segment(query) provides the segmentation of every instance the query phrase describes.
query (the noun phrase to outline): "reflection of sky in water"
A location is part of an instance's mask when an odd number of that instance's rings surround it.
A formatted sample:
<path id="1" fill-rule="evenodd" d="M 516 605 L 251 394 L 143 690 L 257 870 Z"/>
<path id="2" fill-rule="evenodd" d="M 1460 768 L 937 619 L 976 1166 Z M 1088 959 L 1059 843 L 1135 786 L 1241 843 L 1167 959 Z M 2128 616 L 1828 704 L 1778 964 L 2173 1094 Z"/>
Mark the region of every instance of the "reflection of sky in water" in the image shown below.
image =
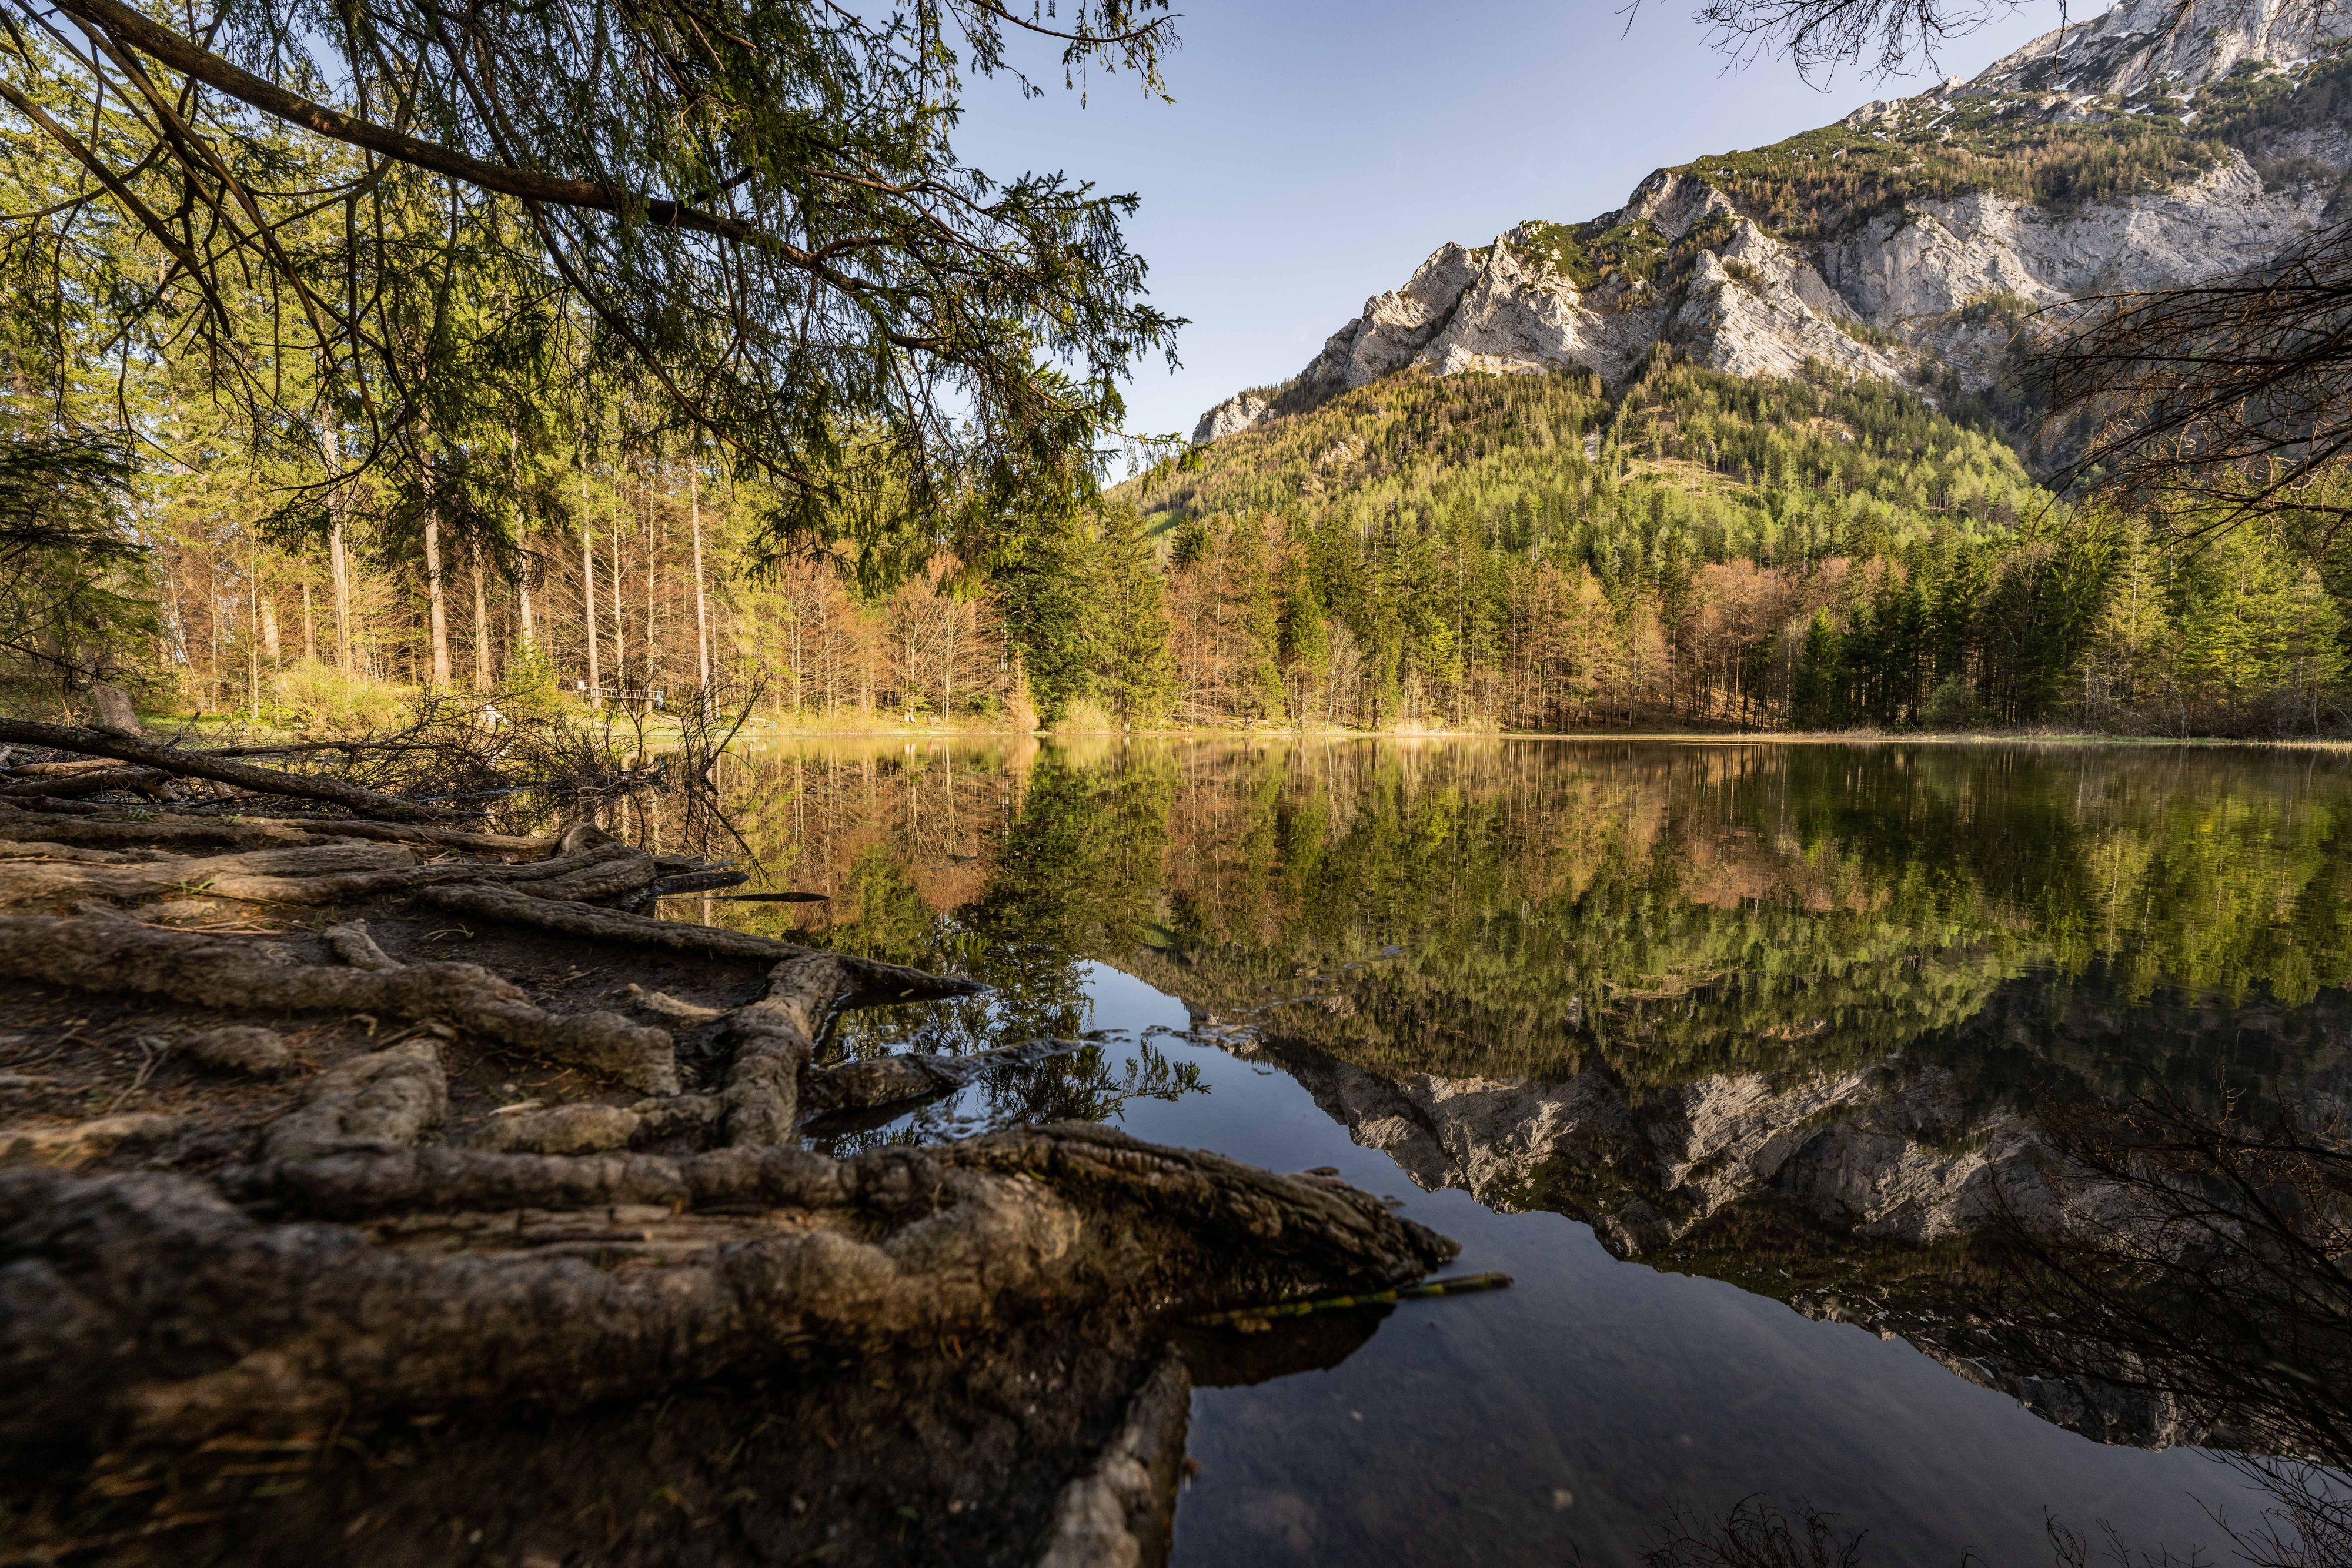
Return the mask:
<path id="1" fill-rule="evenodd" d="M 1326 1166 L 1464 1244 L 1459 1270 L 1505 1270 L 1517 1281 L 1509 1291 L 1400 1305 L 1359 1348 L 1304 1346 L 1294 1364 L 1335 1366 L 1195 1393 L 1189 1453 L 1199 1467 L 1179 1510 L 1177 1563 L 1445 1565 L 1632 1562 L 1654 1523 L 1673 1507 L 1719 1514 L 1750 1493 L 1824 1509 L 1869 1531 L 1868 1563 L 1955 1565 L 1966 1548 L 1986 1565 L 2046 1563 L 2045 1511 L 2080 1529 L 2111 1519 L 2137 1544 L 2228 1553 L 2200 1500 L 2244 1517 L 2256 1510 L 2231 1474 L 2198 1452 L 2105 1447 L 2040 1420 L 2006 1397 L 1964 1382 L 1908 1347 L 1851 1325 L 1820 1322 L 1727 1284 L 1613 1260 L 1583 1225 L 1549 1213 L 1495 1214 L 1459 1190 L 1420 1193 L 1386 1154 L 1361 1147 L 1286 1073 L 1203 1042 L 1182 1003 L 1107 965 L 1084 964 L 1085 1030 L 1098 1036 L 1093 1065 L 1061 1064 L 1097 1094 L 1159 1064 L 1198 1072 L 1189 1092 L 1121 1098 L 1105 1118 L 1142 1139 L 1213 1150 L 1283 1171 Z M 980 1084 L 842 1139 L 842 1145 L 951 1136 L 1017 1121 L 1037 1089 Z M 1332 1326 L 1310 1321 L 1289 1332 L 1331 1338 Z M 1004 1042 L 985 1029 L 966 1038 L 967 1048 Z"/>

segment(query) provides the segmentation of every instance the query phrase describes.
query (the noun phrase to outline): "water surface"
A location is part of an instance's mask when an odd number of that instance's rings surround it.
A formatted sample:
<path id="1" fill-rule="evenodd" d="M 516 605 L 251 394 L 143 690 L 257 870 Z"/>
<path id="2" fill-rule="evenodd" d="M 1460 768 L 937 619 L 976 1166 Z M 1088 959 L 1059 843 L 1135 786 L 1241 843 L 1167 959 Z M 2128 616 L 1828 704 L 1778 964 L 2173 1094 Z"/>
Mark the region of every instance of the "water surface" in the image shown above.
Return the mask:
<path id="1" fill-rule="evenodd" d="M 1181 1564 L 1632 1562 L 1670 1513 L 1710 1519 L 1749 1495 L 1822 1509 L 1867 1531 L 1869 1563 L 2046 1563 L 2045 1521 L 2116 1523 L 2137 1546 L 2229 1555 L 2213 1508 L 2242 1519 L 2261 1504 L 2157 1403 L 2098 1402 L 1936 1360 L 1937 1267 L 1986 1219 L 1990 1186 L 2039 1113 L 2160 1090 L 2186 1101 L 2346 1104 L 2352 768 L 2326 753 L 2168 747 L 1718 745 L 1500 740 L 1424 744 L 819 745 L 761 749 L 726 781 L 768 885 L 828 893 L 825 904 L 709 904 L 669 910 L 982 977 L 996 988 L 970 1003 L 853 1015 L 837 1043 L 849 1053 L 1069 1040 L 1073 1048 L 889 1120 L 832 1128 L 835 1150 L 1071 1115 L 1288 1170 L 1326 1166 L 1463 1243 L 1462 1269 L 1508 1270 L 1511 1291 L 1305 1320 L 1275 1334 L 1202 1344 L 1176 1551 Z"/>

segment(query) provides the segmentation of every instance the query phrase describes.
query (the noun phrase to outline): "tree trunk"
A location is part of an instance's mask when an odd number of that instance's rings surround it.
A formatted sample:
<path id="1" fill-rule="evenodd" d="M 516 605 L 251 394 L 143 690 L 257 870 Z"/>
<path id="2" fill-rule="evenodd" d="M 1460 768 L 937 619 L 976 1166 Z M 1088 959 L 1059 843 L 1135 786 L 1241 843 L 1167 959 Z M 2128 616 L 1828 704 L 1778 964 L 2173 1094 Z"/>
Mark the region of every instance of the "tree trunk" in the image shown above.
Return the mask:
<path id="1" fill-rule="evenodd" d="M 698 668 L 700 686 L 707 691 L 710 685 L 710 653 L 698 497 L 698 454 L 688 465 L 694 593 L 698 640 Z"/>
<path id="2" fill-rule="evenodd" d="M 311 590 L 307 576 L 301 585 L 303 624 L 303 657 L 306 664 L 316 664 L 317 657 Z"/>
<path id="3" fill-rule="evenodd" d="M 430 664 L 429 686 L 436 691 L 446 689 L 451 682 L 445 584 L 442 569 L 437 513 L 428 510 L 425 517 L 424 538 L 427 583 L 430 639 Z"/>
<path id="4" fill-rule="evenodd" d="M 335 619 L 338 668 L 346 677 L 353 674 L 353 646 L 349 572 L 345 536 L 345 507 L 340 490 L 329 501 L 329 547 L 331 596 Z M 321 431 L 322 449 L 329 468 L 340 471 L 340 444 L 331 425 Z"/>
<path id="5" fill-rule="evenodd" d="M 613 605 L 614 656 L 616 688 L 625 690 L 628 683 L 625 633 L 625 599 L 620 551 L 621 530 L 616 493 L 612 526 L 608 532 L 608 562 Z"/>
<path id="6" fill-rule="evenodd" d="M 601 705 L 602 698 L 599 660 L 599 632 L 595 598 L 595 566 L 592 528 L 589 517 L 587 470 L 583 450 L 581 481 L 582 558 L 584 600 L 583 627 L 586 647 L 588 701 L 592 707 Z"/>
<path id="7" fill-rule="evenodd" d="M 492 686 L 489 630 L 484 576 L 478 551 L 471 561 L 474 632 L 473 686 L 477 692 L 488 692 Z"/>

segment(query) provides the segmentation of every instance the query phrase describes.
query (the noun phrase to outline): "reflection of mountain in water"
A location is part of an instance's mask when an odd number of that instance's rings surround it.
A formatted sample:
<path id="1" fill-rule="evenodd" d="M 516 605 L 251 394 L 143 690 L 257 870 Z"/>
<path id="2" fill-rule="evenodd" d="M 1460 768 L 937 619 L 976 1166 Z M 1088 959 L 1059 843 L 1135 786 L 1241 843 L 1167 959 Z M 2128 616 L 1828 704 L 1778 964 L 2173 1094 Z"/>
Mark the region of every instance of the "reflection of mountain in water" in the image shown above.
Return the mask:
<path id="1" fill-rule="evenodd" d="M 1460 1187 L 1496 1209 L 1547 1208 L 1588 1222 L 1611 1251 L 1674 1270 L 1708 1274 L 1789 1301 L 1811 1316 L 1852 1321 L 1906 1336 L 1962 1375 L 2010 1393 L 2041 1415 L 2102 1440 L 2160 1447 L 2224 1436 L 2162 1393 L 2129 1392 L 2100 1379 L 2032 1377 L 1953 1299 L 1975 1238 L 2003 1222 L 2051 1228 L 2103 1199 L 2091 1179 L 2052 1155 L 2039 1125 L 2044 1108 L 2104 1100 L 2166 1077 L 2190 1104 L 2231 1082 L 2260 1081 L 2315 1123 L 2352 1112 L 2352 993 L 2327 991 L 2299 1009 L 2158 997 L 2133 1005 L 2106 984 L 2065 984 L 2035 976 L 2004 984 L 1964 1023 L 1923 1035 L 1869 1066 L 1713 1073 L 1643 1092 L 1604 1060 L 1561 1077 L 1384 1076 L 1274 1026 L 1228 1037 L 1240 1053 L 1279 1064 L 1361 1144 L 1386 1151 L 1423 1188 Z M 1146 977 L 1181 989 L 1184 976 L 1146 960 Z"/>
<path id="2" fill-rule="evenodd" d="M 821 913 L 733 905 L 736 917 L 814 925 L 839 946 L 977 974 L 1002 988 L 984 1013 L 942 1021 L 935 1050 L 1075 1028 L 1079 956 L 1111 961 L 1250 1036 L 1364 1143 L 1387 1150 L 1423 1186 L 1459 1186 L 1496 1208 L 1542 1207 L 1581 1218 L 1621 1256 L 1727 1279 L 1812 1312 L 1901 1331 L 1965 1375 L 2006 1387 L 2051 1417 L 2105 1438 L 2162 1444 L 2202 1432 L 2156 1399 L 2083 1385 L 2033 1385 L 1955 1311 L 1949 1287 L 2003 1202 L 2028 1223 L 2085 1199 L 2047 1152 L 2036 1118 L 2053 1106 L 2108 1104 L 2154 1089 L 2212 1107 L 2227 1093 L 2345 1107 L 2352 964 L 2352 773 L 2331 758 L 2115 748 L 1634 747 L 1498 743 L 1440 747 L 1109 748 L 955 761 L 943 755 L 793 764 L 792 785 L 759 794 L 800 877 L 836 894 Z"/>

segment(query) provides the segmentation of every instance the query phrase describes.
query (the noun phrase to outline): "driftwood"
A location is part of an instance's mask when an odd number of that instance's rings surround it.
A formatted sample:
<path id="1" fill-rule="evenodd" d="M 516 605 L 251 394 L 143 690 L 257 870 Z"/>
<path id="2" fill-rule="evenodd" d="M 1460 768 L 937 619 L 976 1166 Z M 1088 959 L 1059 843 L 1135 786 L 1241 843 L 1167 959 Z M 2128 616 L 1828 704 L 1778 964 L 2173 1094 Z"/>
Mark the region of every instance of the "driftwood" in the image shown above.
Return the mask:
<path id="1" fill-rule="evenodd" d="M 1 1448 L 194 1439 L 234 1427 L 289 1430 L 373 1415 L 577 1405 L 775 1366 L 811 1354 L 866 1354 L 893 1343 L 978 1334 L 1040 1312 L 1120 1298 L 1184 1313 L 1360 1281 L 1392 1282 L 1422 1275 L 1452 1256 L 1453 1245 L 1338 1182 L 1264 1173 L 1215 1155 L 1157 1148 L 1095 1126 L 1055 1125 L 928 1150 L 891 1148 L 838 1163 L 798 1150 L 730 1150 L 679 1161 L 639 1155 L 571 1159 L 444 1151 L 271 1163 L 224 1177 L 222 1190 L 168 1175 L 89 1176 L 46 1170 L 0 1174 L 0 1256 L 11 1311 L 0 1314 Z"/>
<path id="2" fill-rule="evenodd" d="M 474 964 L 450 962 L 417 964 L 383 971 L 285 962 L 246 944 L 206 935 L 158 929 L 122 915 L 90 914 L 76 916 L 0 916 L 0 976 L 90 989 L 115 989 L 161 996 L 205 1007 L 272 1012 L 323 1011 L 414 1019 L 439 1018 L 462 1030 L 550 1060 L 581 1065 L 648 1093 L 673 1093 L 679 1085 L 670 1034 L 605 1011 L 557 1016 L 539 1009 L 520 988 Z"/>
<path id="3" fill-rule="evenodd" d="M 630 914 L 590 904 L 556 902 L 502 888 L 460 883 L 423 890 L 421 898 L 449 912 L 596 940 L 657 947 L 674 952 L 777 962 L 816 955 L 818 949 L 734 930 Z M 836 956 L 851 983 L 853 1006 L 940 998 L 974 994 L 987 988 L 978 983 L 848 955 Z"/>
<path id="4" fill-rule="evenodd" d="M 394 821 L 429 821 L 443 814 L 414 802 L 332 778 L 291 774 L 139 740 L 126 734 L 0 717 L 0 740 L 121 760 L 179 776 L 207 779 L 259 793 L 314 800 Z"/>

